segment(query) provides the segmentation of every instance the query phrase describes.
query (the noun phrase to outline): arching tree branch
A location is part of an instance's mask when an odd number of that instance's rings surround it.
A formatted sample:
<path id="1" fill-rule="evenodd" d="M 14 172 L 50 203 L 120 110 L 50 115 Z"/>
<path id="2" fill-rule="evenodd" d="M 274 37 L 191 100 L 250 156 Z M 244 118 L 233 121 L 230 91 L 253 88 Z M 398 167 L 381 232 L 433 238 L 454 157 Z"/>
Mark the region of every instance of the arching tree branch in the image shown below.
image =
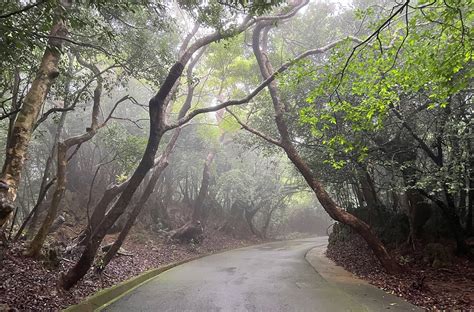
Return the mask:
<path id="1" fill-rule="evenodd" d="M 250 127 L 244 123 L 228 108 L 226 108 L 226 110 L 229 114 L 233 116 L 233 117 L 241 126 L 241 127 L 249 132 L 254 134 L 268 142 L 277 146 L 282 147 L 281 142 L 277 140 L 272 138 L 265 134 L 257 130 Z"/>

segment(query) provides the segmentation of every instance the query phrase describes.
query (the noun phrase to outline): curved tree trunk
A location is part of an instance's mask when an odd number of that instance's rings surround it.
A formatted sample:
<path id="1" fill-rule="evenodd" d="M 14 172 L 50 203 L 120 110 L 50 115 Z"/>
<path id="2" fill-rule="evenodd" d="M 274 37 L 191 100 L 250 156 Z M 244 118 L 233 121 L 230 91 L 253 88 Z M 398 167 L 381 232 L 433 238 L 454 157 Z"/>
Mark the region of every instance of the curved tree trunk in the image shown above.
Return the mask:
<path id="1" fill-rule="evenodd" d="M 34 257 L 40 256 L 39 255 L 42 247 L 51 226 L 57 214 L 57 211 L 65 188 L 66 178 L 66 171 L 67 163 L 66 156 L 68 148 L 62 143 L 58 143 L 58 163 L 56 187 L 55 191 L 53 195 L 53 199 L 49 209 L 48 210 L 46 217 L 36 235 L 29 245 L 26 255 Z"/>
<path id="2" fill-rule="evenodd" d="M 14 238 L 14 241 L 17 241 L 20 237 L 24 229 L 28 223 L 31 218 L 36 214 L 38 213 L 37 211 L 46 196 L 47 193 L 50 187 L 55 183 L 56 179 L 52 179 L 43 189 L 40 189 L 40 193 L 39 193 L 37 201 L 35 205 L 31 210 L 24 220 Z"/>
<path id="3" fill-rule="evenodd" d="M 82 239 L 79 244 L 84 245 L 89 241 L 91 235 L 98 227 L 106 216 L 107 209 L 111 202 L 120 194 L 124 191 L 131 179 L 129 178 L 119 185 L 115 185 L 105 191 L 100 201 L 96 205 L 87 227 L 82 235 Z M 189 42 L 196 33 L 199 27 L 196 24 L 191 32 L 187 35 L 182 44 L 182 49 L 188 46 Z M 165 96 L 164 102 L 165 106 L 171 99 L 170 95 L 174 94 L 178 87 L 180 81 L 176 81 L 169 91 L 168 96 Z M 179 116 L 184 115 L 189 109 L 191 104 L 187 99 L 180 111 Z M 173 144 L 168 146 L 171 148 L 170 153 L 174 146 L 181 130 L 178 128 L 173 134 L 171 141 L 175 140 Z M 192 94 L 190 94 L 188 89 L 188 98 L 192 98 Z M 192 80 L 192 76 L 188 75 L 188 80 Z M 194 91 L 192 84 L 188 86 Z M 191 63 L 190 66 L 194 66 L 196 64 Z M 158 164 L 158 161 L 153 163 Z"/>
<path id="4" fill-rule="evenodd" d="M 54 164 L 54 158 L 57 157 L 58 144 L 60 139 L 63 127 L 66 119 L 67 111 L 63 111 L 61 115 L 60 119 L 56 128 L 56 133 L 54 134 L 53 145 L 51 152 L 47 159 L 43 173 L 42 181 L 40 187 L 40 191 L 34 208 L 35 211 L 32 210 L 31 221 L 27 234 L 28 234 L 28 239 L 32 237 L 37 226 L 38 219 L 43 209 L 41 205 L 46 198 L 47 192 L 43 192 L 43 191 L 47 185 L 53 186 L 47 181 L 51 176 L 51 170 Z M 69 89 L 64 91 L 69 92 Z M 67 102 L 65 101 L 65 107 Z M 56 179 L 53 180 L 56 181 Z"/>
<path id="5" fill-rule="evenodd" d="M 286 122 L 284 118 L 284 108 L 279 97 L 276 81 L 272 81 L 268 86 L 275 113 L 275 121 L 280 137 L 280 141 L 279 145 L 283 148 L 289 158 L 304 178 L 313 191 L 326 212 L 334 219 L 349 226 L 360 235 L 364 238 L 367 243 L 388 273 L 399 273 L 401 269 L 399 265 L 389 254 L 382 243 L 371 229 L 366 223 L 344 210 L 335 203 L 326 191 L 321 182 L 317 179 L 308 165 L 301 157 L 292 143 Z M 253 33 L 253 50 L 257 60 L 263 78 L 266 79 L 272 75 L 274 71 L 267 56 L 266 51 L 268 36 L 267 37 L 268 30 L 273 26 L 272 22 L 265 21 L 257 23 Z"/>
<path id="6" fill-rule="evenodd" d="M 158 146 L 163 134 L 160 128 L 152 125 L 148 144 L 144 156 L 138 166 L 134 173 L 131 177 L 124 190 L 117 201 L 113 206 L 94 232 L 91 234 L 90 239 L 86 242 L 84 250 L 79 260 L 66 274 L 61 277 L 61 286 L 65 289 L 69 289 L 73 286 L 87 273 L 93 262 L 94 258 L 103 238 L 104 238 L 110 228 L 123 213 L 127 207 L 134 193 L 150 169 L 153 165 L 154 159 Z M 150 103 L 150 112 L 155 118 L 160 116 L 161 112 L 157 114 L 156 110 L 162 111 L 160 103 L 155 100 Z"/>
<path id="7" fill-rule="evenodd" d="M 193 204 L 193 212 L 192 221 L 195 223 L 200 220 L 201 225 L 204 226 L 206 222 L 208 215 L 208 209 L 204 205 L 206 197 L 208 196 L 210 183 L 211 173 L 211 166 L 214 160 L 216 154 L 216 150 L 212 149 L 208 154 L 205 161 L 202 175 L 201 184 L 198 195 L 195 200 Z M 216 112 L 216 119 L 218 126 L 222 121 L 224 117 L 225 111 L 222 109 Z M 225 132 L 222 132 L 219 138 L 219 143 L 224 144 Z M 222 83 L 220 89 L 218 93 L 218 99 L 222 96 L 223 85 Z"/>
<path id="8" fill-rule="evenodd" d="M 11 144 L 9 143 L 11 139 L 14 126 L 16 117 L 18 113 L 18 112 L 14 113 L 20 108 L 19 94 L 20 90 L 21 77 L 20 76 L 20 69 L 17 67 L 15 67 L 14 72 L 14 79 L 12 89 L 11 109 L 10 110 L 11 115 L 8 116 L 9 121 L 8 125 L 8 129 L 6 141 L 6 151 L 4 152 L 8 152 L 8 146 Z"/>
<path id="9" fill-rule="evenodd" d="M 268 230 L 271 223 L 272 218 L 274 211 L 278 208 L 279 208 L 280 203 L 278 203 L 272 207 L 270 211 L 266 217 L 264 225 L 261 231 L 262 237 L 264 239 L 268 238 Z"/>
<path id="10" fill-rule="evenodd" d="M 120 248 L 138 216 L 144 207 L 150 196 L 153 192 L 157 183 L 168 164 L 168 159 L 175 147 L 178 139 L 181 132 L 181 128 L 178 128 L 173 131 L 173 134 L 165 149 L 159 158 L 158 164 L 142 194 L 138 202 L 134 207 L 129 215 L 125 225 L 118 237 L 105 256 L 103 260 L 102 269 L 105 268 Z M 198 61 L 204 53 L 205 49 L 204 47 L 190 63 L 187 69 L 187 80 L 188 82 L 186 99 L 178 114 L 178 119 L 184 117 L 191 107 L 192 102 L 194 95 L 195 86 L 193 82 L 192 76 L 194 68 Z"/>
<path id="11" fill-rule="evenodd" d="M 172 198 L 174 189 L 172 180 L 165 176 L 162 182 L 160 182 L 164 184 L 160 186 L 162 189 L 157 205 L 154 209 L 156 209 L 156 213 L 155 222 L 159 221 L 163 226 L 169 230 L 173 228 L 172 221 L 171 223 L 171 218 L 168 211 L 168 206 Z"/>
<path id="12" fill-rule="evenodd" d="M 245 207 L 244 212 L 244 216 L 246 220 L 252 234 L 257 237 L 264 238 L 264 234 L 263 233 L 264 229 L 263 227 L 262 232 L 256 229 L 255 225 L 253 224 L 253 220 L 256 214 L 260 209 L 263 205 L 259 205 L 258 207 L 251 209 L 251 207 Z"/>

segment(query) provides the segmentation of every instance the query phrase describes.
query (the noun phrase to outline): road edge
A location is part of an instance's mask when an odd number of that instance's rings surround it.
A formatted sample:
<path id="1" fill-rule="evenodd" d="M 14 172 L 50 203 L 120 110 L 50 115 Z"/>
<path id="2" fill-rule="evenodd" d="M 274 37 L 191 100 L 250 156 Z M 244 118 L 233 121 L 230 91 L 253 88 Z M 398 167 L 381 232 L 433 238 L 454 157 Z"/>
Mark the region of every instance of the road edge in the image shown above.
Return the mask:
<path id="1" fill-rule="evenodd" d="M 315 271 L 319 275 L 328 282 L 363 304 L 367 306 L 368 310 L 380 311 L 389 309 L 392 311 L 424 311 L 419 307 L 415 306 L 398 296 L 388 293 L 351 273 L 335 263 L 330 259 L 326 255 L 327 244 L 314 246 L 306 252 L 304 257 L 306 261 Z"/>
<path id="2" fill-rule="evenodd" d="M 151 269 L 140 274 L 108 288 L 103 289 L 88 297 L 79 303 L 62 310 L 64 312 L 82 312 L 99 311 L 116 301 L 135 289 L 147 283 L 160 274 L 177 266 L 200 258 L 206 255 L 199 255 L 201 256 L 194 257 L 184 260 L 171 263 L 157 268 Z"/>
<path id="3" fill-rule="evenodd" d="M 315 246 L 307 251 L 304 257 L 307 263 L 312 266 L 314 270 L 326 280 L 332 283 L 336 283 L 343 279 L 349 279 L 356 283 L 360 285 L 370 285 L 366 280 L 361 279 L 337 264 L 326 256 L 327 244 Z"/>

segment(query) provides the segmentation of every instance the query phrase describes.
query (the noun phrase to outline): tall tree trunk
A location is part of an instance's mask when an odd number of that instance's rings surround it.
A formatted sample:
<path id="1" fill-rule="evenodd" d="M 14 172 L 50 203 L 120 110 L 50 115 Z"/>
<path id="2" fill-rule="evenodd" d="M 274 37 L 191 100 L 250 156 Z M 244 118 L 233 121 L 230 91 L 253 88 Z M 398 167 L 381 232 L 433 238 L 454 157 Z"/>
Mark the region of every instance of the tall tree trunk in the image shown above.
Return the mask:
<path id="1" fill-rule="evenodd" d="M 279 209 L 280 203 L 279 201 L 278 203 L 271 207 L 270 211 L 267 216 L 265 220 L 265 222 L 261 232 L 263 240 L 264 238 L 265 240 L 268 236 L 268 230 L 271 223 L 271 221 L 273 214 L 278 207 Z"/>
<path id="2" fill-rule="evenodd" d="M 31 210 L 29 214 L 26 217 L 19 229 L 14 238 L 14 241 L 18 240 L 29 221 L 33 216 L 37 214 L 37 211 L 46 196 L 47 193 L 50 187 L 55 183 L 56 179 L 56 178 L 52 180 L 43 188 L 45 189 L 40 190 L 37 201 L 35 205 Z"/>
<path id="3" fill-rule="evenodd" d="M 244 210 L 244 216 L 246 220 L 252 234 L 257 237 L 264 238 L 263 230 L 262 232 L 258 231 L 253 223 L 253 219 L 257 213 L 263 205 L 263 203 L 261 203 L 256 207 L 252 209 L 252 207 L 248 207 L 246 206 Z"/>
<path id="4" fill-rule="evenodd" d="M 448 191 L 447 187 L 444 187 L 444 191 L 449 211 L 443 210 L 448 222 L 451 226 L 457 246 L 457 252 L 460 254 L 466 254 L 469 252 L 469 248 L 467 245 L 466 240 L 465 233 L 461 224 L 459 216 L 457 213 L 455 205 L 455 201 L 452 195 Z"/>
<path id="5" fill-rule="evenodd" d="M 363 196 L 369 210 L 370 211 L 377 211 L 380 202 L 377 196 L 374 184 L 372 177 L 368 173 L 366 168 L 364 168 L 359 170 L 358 174 L 358 178 L 360 183 Z"/>
<path id="6" fill-rule="evenodd" d="M 17 195 L 21 174 L 25 160 L 28 147 L 33 129 L 37 119 L 51 86 L 60 73 L 58 67 L 61 54 L 63 39 L 67 34 L 67 29 L 62 14 L 57 14 L 54 25 L 50 32 L 50 37 L 41 61 L 37 75 L 32 84 L 30 89 L 24 99 L 20 110 L 14 123 L 12 132 L 8 144 L 0 181 L 0 214 L 0 227 L 4 224 L 13 209 L 13 203 Z M 62 9 L 58 8 L 58 12 Z"/>
<path id="7" fill-rule="evenodd" d="M 355 193 L 357 200 L 359 204 L 359 207 L 363 207 L 365 200 L 362 192 L 359 186 L 360 186 L 360 183 L 354 183 L 353 185 L 352 183 L 352 188 L 354 193 Z"/>
<path id="8" fill-rule="evenodd" d="M 19 100 L 20 82 L 21 82 L 20 75 L 20 71 L 18 67 L 15 67 L 14 72 L 14 80 L 12 89 L 11 112 L 17 111 L 21 104 Z M 9 115 L 9 123 L 7 137 L 6 147 L 6 151 L 4 152 L 8 152 L 8 148 L 11 144 L 9 143 L 11 139 L 17 113 L 16 113 Z"/>
<path id="9" fill-rule="evenodd" d="M 392 274 L 399 273 L 401 269 L 397 262 L 391 257 L 380 240 L 377 237 L 368 224 L 342 209 L 333 201 L 320 182 L 316 178 L 309 167 L 299 155 L 296 150 L 292 145 L 285 145 L 284 149 L 288 157 L 297 168 L 313 191 L 324 209 L 333 219 L 349 226 L 361 236 L 362 236 L 381 263 L 387 272 Z"/>
<path id="10" fill-rule="evenodd" d="M 401 269 L 398 263 L 389 254 L 382 243 L 371 229 L 366 223 L 339 207 L 331 198 L 321 183 L 316 178 L 309 166 L 301 157 L 292 143 L 284 115 L 284 106 L 281 102 L 279 96 L 276 82 L 272 81 L 268 86 L 275 113 L 275 122 L 281 139 L 280 145 L 284 150 L 289 158 L 304 178 L 313 191 L 326 212 L 334 219 L 349 226 L 365 239 L 367 243 L 388 273 L 399 273 Z M 252 46 L 263 78 L 266 79 L 272 75 L 274 71 L 268 58 L 266 52 L 267 42 L 268 38 L 267 33 L 273 22 L 264 21 L 258 22 L 254 30 Z"/>
<path id="11" fill-rule="evenodd" d="M 40 186 L 38 197 L 36 203 L 27 219 L 25 221 L 22 227 L 26 226 L 29 218 L 31 218 L 31 222 L 27 233 L 29 238 L 33 237 L 41 211 L 42 203 L 46 199 L 47 193 L 46 187 L 50 188 L 55 182 L 57 178 L 51 179 L 51 169 L 54 164 L 54 159 L 57 155 L 58 144 L 60 140 L 68 111 L 62 111 L 60 118 L 55 130 L 50 130 L 53 137 L 53 142 L 51 151 L 46 161 Z M 68 76 L 64 86 L 65 97 L 64 102 L 64 108 L 67 108 L 70 104 L 70 92 L 71 78 L 73 74 L 74 66 L 74 57 L 68 52 L 69 59 Z M 16 238 L 20 236 L 22 231 L 18 231 Z M 53 183 L 49 182 L 53 181 Z"/>
<path id="12" fill-rule="evenodd" d="M 88 222 L 88 226 L 87 227 L 82 235 L 82 239 L 79 244 L 84 245 L 89 241 L 90 236 L 97 228 L 105 217 L 107 209 L 111 202 L 120 194 L 124 191 L 131 178 L 128 178 L 127 180 L 118 185 L 115 185 L 105 191 L 100 201 L 96 205 L 93 211 L 93 214 Z M 199 27 L 197 23 L 191 32 L 184 39 L 180 50 L 184 50 L 188 45 L 193 36 L 195 35 Z M 180 82 L 177 80 L 170 90 L 164 101 L 165 107 L 170 101 L 172 96 L 177 89 Z M 189 110 L 191 103 L 186 100 L 179 114 L 181 116 L 181 111 L 185 110 L 184 114 Z M 173 135 L 177 139 L 181 130 L 177 128 Z M 192 80 L 192 76 L 188 76 L 188 81 Z M 186 98 L 192 97 L 188 89 L 188 97 Z M 192 88 L 192 84 L 187 87 Z M 190 66 L 194 66 L 191 62 Z M 193 87 L 191 91 L 195 91 Z M 180 52 L 180 57 L 182 56 Z"/>
<path id="13" fill-rule="evenodd" d="M 160 197 L 156 207 L 158 219 L 163 226 L 168 229 L 172 229 L 173 227 L 170 216 L 168 212 L 168 207 L 173 195 L 174 188 L 172 179 L 165 176 L 162 183 L 164 183 L 163 188 L 163 192 L 160 193 Z"/>
<path id="14" fill-rule="evenodd" d="M 153 192 L 157 183 L 168 164 L 168 159 L 175 146 L 182 128 L 179 128 L 174 131 L 171 139 L 158 161 L 158 163 L 139 200 L 134 206 L 128 217 L 126 222 L 119 235 L 103 259 L 102 270 L 105 268 L 115 255 L 122 245 L 140 212 L 141 212 L 149 198 Z M 189 110 L 190 105 L 188 107 Z"/>
<path id="15" fill-rule="evenodd" d="M 208 211 L 204 204 L 205 200 L 208 195 L 211 175 L 211 166 L 216 154 L 216 150 L 214 149 L 209 152 L 207 156 L 204 164 L 201 182 L 200 188 L 196 199 L 193 203 L 193 212 L 192 221 L 195 222 L 199 221 L 204 226 L 208 215 Z M 216 112 L 216 119 L 218 126 L 222 121 L 224 117 L 225 111 L 222 109 Z M 223 144 L 225 136 L 225 132 L 222 132 L 219 138 L 219 143 Z M 222 94 L 223 87 L 223 83 L 222 83 L 217 97 L 220 98 Z"/>
<path id="16" fill-rule="evenodd" d="M 56 216 L 59 205 L 65 188 L 66 179 L 66 175 L 67 159 L 66 161 L 68 147 L 62 143 L 58 143 L 58 162 L 56 188 L 53 197 L 52 202 L 45 218 L 41 226 L 33 240 L 31 242 L 25 255 L 35 257 L 39 256 L 42 247 L 51 226 Z"/>
<path id="17" fill-rule="evenodd" d="M 40 186 L 40 190 L 34 209 L 31 213 L 31 222 L 28 228 L 27 235 L 28 239 L 29 238 L 33 237 L 39 218 L 39 216 L 43 209 L 41 209 L 43 201 L 46 199 L 47 193 L 43 191 L 48 183 L 49 178 L 50 180 L 52 165 L 53 167 L 53 158 L 57 156 L 57 149 L 61 132 L 63 127 L 66 115 L 66 112 L 63 112 L 58 125 L 56 134 L 53 142 L 53 146 L 51 152 L 46 161 L 45 167 L 43 171 L 43 174 Z"/>
<path id="18" fill-rule="evenodd" d="M 123 213 L 127 207 L 134 193 L 143 180 L 149 170 L 153 167 L 156 153 L 165 129 L 165 122 L 166 100 L 174 85 L 181 75 L 191 53 L 187 58 L 182 58 L 172 66 L 166 79 L 158 92 L 149 102 L 150 130 L 147 145 L 143 157 L 131 177 L 120 196 L 108 213 L 94 230 L 85 244 L 85 248 L 79 260 L 66 274 L 61 276 L 60 285 L 65 289 L 69 289 L 75 285 L 87 272 L 93 263 L 97 250 L 108 230 Z M 107 208 L 98 207 L 105 210 Z"/>

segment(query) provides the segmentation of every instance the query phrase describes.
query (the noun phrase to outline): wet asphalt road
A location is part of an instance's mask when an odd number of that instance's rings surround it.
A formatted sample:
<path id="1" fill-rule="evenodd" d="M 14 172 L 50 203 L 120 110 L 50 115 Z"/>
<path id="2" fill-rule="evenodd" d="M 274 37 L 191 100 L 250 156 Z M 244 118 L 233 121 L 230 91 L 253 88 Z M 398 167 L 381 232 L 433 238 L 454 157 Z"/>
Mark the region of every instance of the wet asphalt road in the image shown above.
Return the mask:
<path id="1" fill-rule="evenodd" d="M 105 311 L 269 311 L 273 312 L 282 311 L 366 311 L 367 307 L 323 279 L 304 259 L 305 252 L 316 246 L 327 244 L 327 237 L 270 243 L 226 252 L 202 258 L 176 267 L 159 275 L 148 283 L 132 291 L 106 308 Z"/>

